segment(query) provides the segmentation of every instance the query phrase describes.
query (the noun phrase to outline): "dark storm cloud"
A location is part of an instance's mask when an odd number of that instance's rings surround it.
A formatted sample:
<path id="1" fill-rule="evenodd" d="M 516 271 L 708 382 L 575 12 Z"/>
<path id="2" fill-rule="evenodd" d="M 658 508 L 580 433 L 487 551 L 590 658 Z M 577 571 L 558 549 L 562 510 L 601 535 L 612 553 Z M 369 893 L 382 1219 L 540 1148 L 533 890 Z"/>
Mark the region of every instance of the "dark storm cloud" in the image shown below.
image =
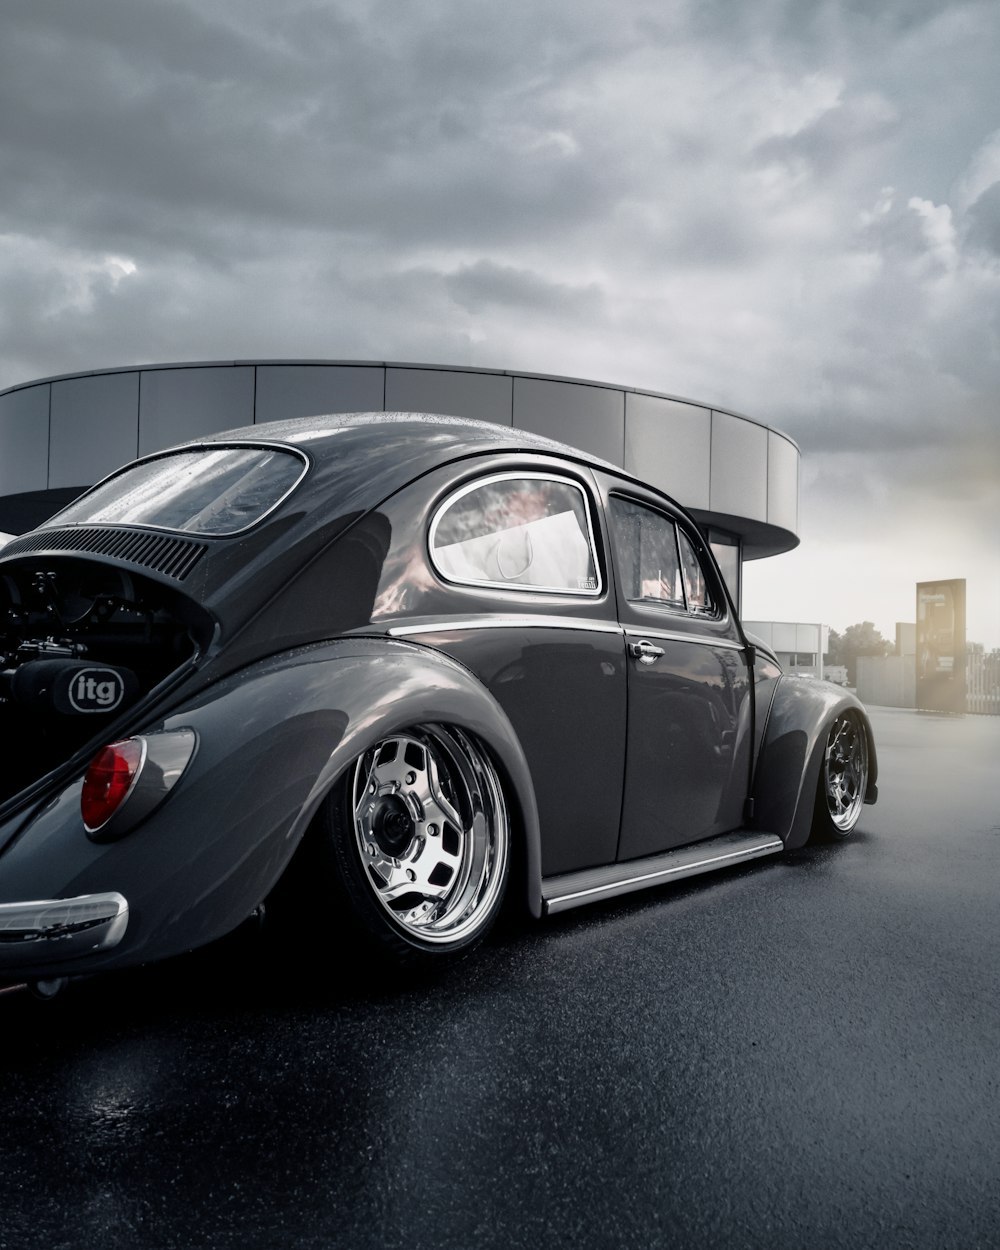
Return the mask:
<path id="1" fill-rule="evenodd" d="M 445 286 L 459 304 L 473 312 L 492 306 L 515 309 L 528 305 L 538 310 L 543 310 L 565 316 L 591 315 L 600 309 L 603 297 L 597 285 L 577 286 L 548 282 L 535 273 L 508 266 L 500 266 L 487 261 L 465 266 L 444 278 Z"/>
<path id="2" fill-rule="evenodd" d="M 247 23 L 239 10 L 190 9 L 183 5 L 142 7 L 116 0 L 85 6 L 35 4 L 15 14 L 0 48 L 1 175 L 8 190 L 3 213 L 8 229 L 27 221 L 95 246 L 164 245 L 196 254 L 219 252 L 218 219 L 228 218 L 232 232 L 272 226 L 378 235 L 389 240 L 511 239 L 526 230 L 546 232 L 602 213 L 608 198 L 601 175 L 576 155 L 520 141 L 516 130 L 527 101 L 537 128 L 546 89 L 572 46 L 576 61 L 587 60 L 587 50 L 560 38 L 561 22 L 535 31 L 522 21 L 500 26 L 497 41 L 481 30 L 464 35 L 448 16 L 414 29 L 404 20 L 364 22 L 327 8 L 299 10 L 280 23 Z"/>
<path id="3" fill-rule="evenodd" d="M 6 7 L 0 51 L 0 386 L 59 371 L 145 361 L 266 356 L 420 359 L 589 376 L 693 396 L 770 420 L 798 439 L 809 456 L 850 457 L 873 497 L 893 474 L 901 498 L 919 499 L 922 456 L 957 476 L 997 462 L 991 400 L 1000 389 L 999 169 L 989 139 L 1000 123 L 994 76 L 1000 53 L 1000 20 L 992 3 L 675 0 L 513 0 L 502 6 L 435 0 L 414 7 L 369 0 L 323 2 L 36 0 Z"/>

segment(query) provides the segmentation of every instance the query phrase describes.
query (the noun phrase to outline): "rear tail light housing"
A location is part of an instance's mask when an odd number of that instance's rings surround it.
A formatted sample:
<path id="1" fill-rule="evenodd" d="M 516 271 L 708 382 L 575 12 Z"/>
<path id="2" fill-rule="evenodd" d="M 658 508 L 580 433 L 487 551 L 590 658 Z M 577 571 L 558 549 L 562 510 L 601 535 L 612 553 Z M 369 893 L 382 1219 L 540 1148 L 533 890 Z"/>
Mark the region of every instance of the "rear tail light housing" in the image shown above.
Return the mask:
<path id="1" fill-rule="evenodd" d="M 197 738 L 193 729 L 181 728 L 115 741 L 102 748 L 91 761 L 84 776 L 81 793 L 81 812 L 87 835 L 95 842 L 113 841 L 131 831 L 161 804 L 185 772 L 195 753 Z"/>
<path id="2" fill-rule="evenodd" d="M 87 832 L 92 834 L 104 828 L 129 797 L 136 785 L 145 762 L 147 751 L 145 738 L 137 737 L 114 742 L 102 748 L 91 762 L 84 777 L 81 798 L 81 811 Z"/>

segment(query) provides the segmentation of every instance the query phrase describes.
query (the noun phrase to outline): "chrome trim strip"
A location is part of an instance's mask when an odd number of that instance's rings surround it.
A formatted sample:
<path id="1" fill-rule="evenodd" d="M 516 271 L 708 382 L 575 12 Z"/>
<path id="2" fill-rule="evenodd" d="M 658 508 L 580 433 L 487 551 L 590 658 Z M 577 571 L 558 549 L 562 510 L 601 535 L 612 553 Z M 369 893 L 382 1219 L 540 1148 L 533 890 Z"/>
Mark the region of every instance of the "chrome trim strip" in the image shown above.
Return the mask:
<path id="1" fill-rule="evenodd" d="M 414 625 L 392 627 L 387 631 L 390 637 L 397 637 L 462 630 L 529 628 L 567 629 L 580 631 L 619 634 L 623 632 L 621 626 L 611 622 L 575 617 L 545 616 L 505 616 L 499 617 L 486 617 L 461 619 L 443 618 L 439 621 Z"/>
<path id="2" fill-rule="evenodd" d="M 553 914 L 599 899 L 613 897 L 660 883 L 677 880 L 777 852 L 783 849 L 783 841 L 775 835 L 764 833 L 755 834 L 737 833 L 722 836 L 691 847 L 680 848 L 640 861 L 609 866 L 605 869 L 590 869 L 542 882 L 544 914 Z M 606 880 L 590 885 L 598 876 L 606 876 Z M 546 896 L 546 886 L 559 892 Z"/>
<path id="3" fill-rule="evenodd" d="M 634 635 L 637 639 L 648 638 L 656 638 L 664 640 L 708 645 L 742 651 L 744 647 L 741 642 L 727 638 L 721 638 L 710 635 L 664 630 L 651 627 L 629 624 L 623 625 L 627 635 Z"/>
<path id="4" fill-rule="evenodd" d="M 64 899 L 28 901 L 0 904 L 0 968 L 23 970 L 34 964 L 51 964 L 112 948 L 120 942 L 127 928 L 129 910 L 127 900 L 118 891 Z"/>

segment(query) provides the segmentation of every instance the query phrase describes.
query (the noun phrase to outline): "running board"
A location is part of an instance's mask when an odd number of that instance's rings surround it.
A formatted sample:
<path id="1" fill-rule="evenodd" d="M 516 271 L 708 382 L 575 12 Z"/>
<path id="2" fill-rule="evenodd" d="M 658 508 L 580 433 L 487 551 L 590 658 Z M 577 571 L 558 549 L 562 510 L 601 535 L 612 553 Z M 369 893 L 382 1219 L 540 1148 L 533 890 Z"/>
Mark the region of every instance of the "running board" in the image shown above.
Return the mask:
<path id="1" fill-rule="evenodd" d="M 543 914 L 550 915 L 587 903 L 730 866 L 783 850 L 783 841 L 774 834 L 738 830 L 696 844 L 668 851 L 651 857 L 549 877 L 542 880 Z"/>

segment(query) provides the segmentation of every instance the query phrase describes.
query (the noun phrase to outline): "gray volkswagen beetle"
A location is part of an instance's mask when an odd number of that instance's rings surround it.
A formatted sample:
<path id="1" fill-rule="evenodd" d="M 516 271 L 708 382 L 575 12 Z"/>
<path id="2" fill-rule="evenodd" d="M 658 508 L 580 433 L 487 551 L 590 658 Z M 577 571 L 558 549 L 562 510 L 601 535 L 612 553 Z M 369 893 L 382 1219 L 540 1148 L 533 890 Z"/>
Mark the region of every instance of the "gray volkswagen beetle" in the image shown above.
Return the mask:
<path id="1" fill-rule="evenodd" d="M 506 897 L 539 916 L 804 845 L 811 835 L 845 838 L 876 795 L 876 758 L 869 720 L 855 697 L 827 683 L 783 675 L 775 655 L 745 634 L 707 544 L 690 516 L 660 492 L 583 452 L 516 430 L 452 417 L 379 413 L 315 418 L 235 429 L 128 464 L 33 532 L 14 538 L 0 552 L 0 705 L 5 741 L 0 789 L 0 977 L 37 982 L 164 958 L 228 934 L 277 893 L 333 946 L 353 938 L 396 960 L 445 960 L 481 940 Z"/>

